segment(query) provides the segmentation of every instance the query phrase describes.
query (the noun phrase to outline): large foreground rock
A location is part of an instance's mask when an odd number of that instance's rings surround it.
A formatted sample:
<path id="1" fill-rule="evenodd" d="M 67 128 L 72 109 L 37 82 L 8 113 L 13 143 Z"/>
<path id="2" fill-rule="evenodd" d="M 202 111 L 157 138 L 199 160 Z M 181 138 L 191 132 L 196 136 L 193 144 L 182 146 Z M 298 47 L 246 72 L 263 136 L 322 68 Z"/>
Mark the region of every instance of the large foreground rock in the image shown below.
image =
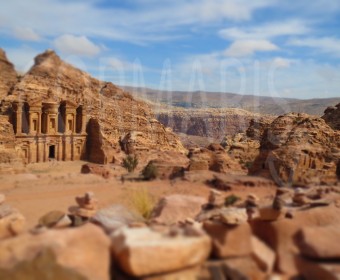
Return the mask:
<path id="1" fill-rule="evenodd" d="M 199 214 L 201 210 L 203 205 L 207 203 L 207 199 L 203 198 L 203 197 L 184 195 L 175 194 L 162 198 L 158 203 L 153 210 L 151 214 L 151 220 L 158 223 L 165 224 L 172 224 L 180 221 L 184 221 L 187 218 L 195 218 Z"/>
<path id="2" fill-rule="evenodd" d="M 57 230 L 47 230 L 39 234 L 24 234 L 17 237 L 5 240 L 0 243 L 0 279 L 12 280 L 17 279 L 24 275 L 25 279 L 51 279 L 55 280 L 59 279 L 104 280 L 109 280 L 110 254 L 109 250 L 110 246 L 110 241 L 100 228 L 94 225 L 88 224 L 81 227 L 73 229 Z"/>
<path id="3" fill-rule="evenodd" d="M 339 240 L 340 234 L 340 225 L 330 225 L 332 226 L 320 227 L 311 227 L 303 228 L 297 233 L 296 240 L 298 246 L 302 255 L 310 258 L 322 260 L 340 260 L 340 244 Z"/>
<path id="4" fill-rule="evenodd" d="M 338 225 L 340 222 L 340 209 L 332 205 L 331 206 L 314 208 L 302 211 L 295 211 L 293 219 L 288 219 L 282 218 L 275 221 L 268 222 L 268 221 L 255 220 L 251 221 L 252 230 L 260 239 L 264 241 L 275 251 L 277 256 L 275 266 L 276 270 L 291 276 L 300 274 L 296 265 L 296 257 L 301 253 L 295 242 L 295 238 L 298 232 L 303 228 L 314 227 L 317 227 L 319 231 L 321 228 L 333 225 Z M 318 239 L 323 239 L 323 236 L 319 236 Z M 324 244 L 325 241 L 319 241 Z"/>
<path id="5" fill-rule="evenodd" d="M 4 203 L 0 205 L 0 240 L 3 239 L 14 236 L 23 232 L 26 228 L 26 220 L 24 216 L 16 209 L 5 203 Z"/>
<path id="6" fill-rule="evenodd" d="M 194 236 L 187 236 L 179 235 L 174 237 L 153 231 L 148 228 L 126 228 L 120 229 L 113 233 L 112 238 L 112 250 L 115 261 L 117 261 L 122 270 L 129 275 L 137 277 L 167 273 L 202 264 L 209 257 L 211 246 L 211 242 L 209 237 L 205 234 Z"/>

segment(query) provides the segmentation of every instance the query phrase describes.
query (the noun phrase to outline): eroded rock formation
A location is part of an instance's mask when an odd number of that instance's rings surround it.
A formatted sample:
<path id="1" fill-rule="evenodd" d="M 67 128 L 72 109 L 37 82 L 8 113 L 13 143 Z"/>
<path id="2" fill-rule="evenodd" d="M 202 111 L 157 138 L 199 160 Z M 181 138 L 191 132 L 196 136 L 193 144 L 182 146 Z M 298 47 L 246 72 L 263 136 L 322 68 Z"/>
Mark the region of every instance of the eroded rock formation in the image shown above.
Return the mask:
<path id="1" fill-rule="evenodd" d="M 190 171 L 209 170 L 222 173 L 226 173 L 226 172 L 230 173 L 241 174 L 246 172 L 241 166 L 238 161 L 232 158 L 227 154 L 222 146 L 218 144 L 211 144 L 206 148 L 201 148 L 191 149 L 189 153 L 190 162 L 188 170 Z"/>
<path id="2" fill-rule="evenodd" d="M 322 117 L 326 122 L 329 126 L 336 130 L 340 130 L 340 103 L 333 107 L 329 107 L 324 111 L 324 115 Z"/>
<path id="3" fill-rule="evenodd" d="M 249 125 L 249 122 L 254 118 L 260 117 L 260 114 L 253 113 L 240 109 L 227 108 L 219 109 L 184 109 L 171 107 L 163 110 L 159 110 L 157 113 L 157 119 L 166 126 L 171 127 L 176 132 L 195 136 L 208 137 L 212 143 L 215 141 L 220 142 L 225 135 L 229 135 L 232 136 L 238 133 L 246 131 Z"/>
<path id="4" fill-rule="evenodd" d="M 332 184 L 336 182 L 336 168 L 338 160 L 340 156 L 340 134 L 327 125 L 323 119 L 303 114 L 290 113 L 279 117 L 275 119 L 266 131 L 261 142 L 260 154 L 255 161 L 250 173 L 258 175 L 262 175 L 271 177 L 280 185 L 291 184 L 289 185 L 318 184 Z"/>
<path id="5" fill-rule="evenodd" d="M 88 74 L 62 61 L 54 51 L 49 50 L 35 57 L 35 64 L 14 87 L 11 95 L 6 96 L 2 104 L 2 112 L 14 116 L 15 110 L 14 102 L 20 101 L 31 109 L 31 104 L 48 100 L 57 104 L 66 101 L 81 105 L 82 115 L 86 115 L 87 132 L 91 148 L 87 157 L 91 160 L 98 163 L 105 163 L 112 162 L 115 154 L 121 150 L 120 140 L 132 134 L 139 134 L 136 138 L 129 142 L 129 148 L 135 152 L 148 150 L 175 151 L 181 152 L 185 151 L 177 136 L 167 129 L 155 119 L 151 110 L 146 103 L 137 101 L 129 94 L 110 83 L 100 81 L 93 78 Z M 56 119 L 61 113 L 56 106 Z M 27 124 L 33 125 L 30 117 Z M 29 131 L 33 131 L 29 126 Z"/>
<path id="6" fill-rule="evenodd" d="M 245 133 L 238 133 L 234 136 L 230 135 L 226 135 L 222 140 L 221 144 L 226 150 L 231 157 L 239 161 L 241 165 L 247 168 L 251 168 L 254 161 L 259 154 L 260 150 L 260 140 L 261 140 L 265 130 L 270 124 L 274 119 L 270 117 L 262 117 L 260 118 L 250 120 L 249 126 Z"/>
<path id="7" fill-rule="evenodd" d="M 8 60 L 6 55 L 4 51 L 0 48 L 0 100 L 4 98 L 13 88 L 17 81 L 17 74 L 12 63 Z"/>

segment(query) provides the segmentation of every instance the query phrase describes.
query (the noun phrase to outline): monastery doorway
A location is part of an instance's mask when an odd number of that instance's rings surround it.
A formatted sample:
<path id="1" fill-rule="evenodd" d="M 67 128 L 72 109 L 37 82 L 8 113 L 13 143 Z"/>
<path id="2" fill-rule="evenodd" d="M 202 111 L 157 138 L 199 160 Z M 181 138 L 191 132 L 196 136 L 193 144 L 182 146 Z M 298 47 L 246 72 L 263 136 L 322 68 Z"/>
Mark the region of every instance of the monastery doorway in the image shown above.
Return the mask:
<path id="1" fill-rule="evenodd" d="M 49 158 L 51 159 L 55 159 L 55 145 L 51 145 L 50 147 L 49 145 Z"/>

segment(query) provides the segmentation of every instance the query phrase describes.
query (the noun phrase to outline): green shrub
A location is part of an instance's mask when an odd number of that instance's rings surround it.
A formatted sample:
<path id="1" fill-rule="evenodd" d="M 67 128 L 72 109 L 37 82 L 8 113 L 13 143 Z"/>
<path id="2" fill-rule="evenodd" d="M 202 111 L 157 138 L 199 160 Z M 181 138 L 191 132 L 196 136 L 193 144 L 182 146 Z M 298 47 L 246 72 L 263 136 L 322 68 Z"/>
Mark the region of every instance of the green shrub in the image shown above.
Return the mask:
<path id="1" fill-rule="evenodd" d="M 158 172 L 157 167 L 152 163 L 150 163 L 143 169 L 142 174 L 145 180 L 152 180 L 156 178 L 157 178 L 158 174 Z"/>
<path id="2" fill-rule="evenodd" d="M 133 172 L 136 168 L 138 164 L 138 160 L 136 156 L 134 156 L 128 155 L 123 161 L 123 167 L 127 169 L 129 173 L 130 172 Z"/>
<path id="3" fill-rule="evenodd" d="M 224 205 L 228 207 L 228 206 L 232 206 L 233 205 L 238 201 L 240 200 L 240 197 L 237 196 L 233 194 L 231 195 L 230 195 L 225 198 L 225 202 Z"/>

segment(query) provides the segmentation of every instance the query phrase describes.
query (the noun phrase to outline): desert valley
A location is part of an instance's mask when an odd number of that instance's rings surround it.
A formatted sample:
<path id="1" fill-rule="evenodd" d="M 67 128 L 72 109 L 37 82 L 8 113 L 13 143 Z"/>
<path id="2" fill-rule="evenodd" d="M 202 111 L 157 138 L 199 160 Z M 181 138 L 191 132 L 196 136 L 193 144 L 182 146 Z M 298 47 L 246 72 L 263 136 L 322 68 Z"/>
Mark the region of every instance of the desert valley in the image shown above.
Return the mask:
<path id="1" fill-rule="evenodd" d="M 90 280 L 129 279 L 340 279 L 340 250 L 338 239 L 340 232 L 340 104 L 330 100 L 322 115 L 289 112 L 279 115 L 248 111 L 238 108 L 204 108 L 186 109 L 139 98 L 109 82 L 100 81 L 65 62 L 54 51 L 49 50 L 37 56 L 31 69 L 25 75 L 18 75 L 2 49 L 0 55 L 0 96 L 1 100 L 0 163 L 0 279 L 86 279 Z"/>

